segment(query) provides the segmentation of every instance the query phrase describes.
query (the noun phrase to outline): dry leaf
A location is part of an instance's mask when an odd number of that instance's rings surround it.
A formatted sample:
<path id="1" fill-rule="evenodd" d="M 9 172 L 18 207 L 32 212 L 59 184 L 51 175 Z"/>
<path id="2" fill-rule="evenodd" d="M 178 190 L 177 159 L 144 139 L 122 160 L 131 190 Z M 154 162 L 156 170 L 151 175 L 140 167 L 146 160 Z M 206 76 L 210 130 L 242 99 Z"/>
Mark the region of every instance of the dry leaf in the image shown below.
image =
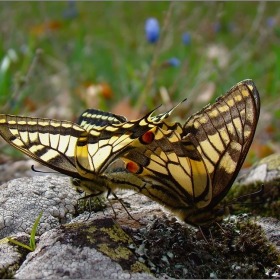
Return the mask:
<path id="1" fill-rule="evenodd" d="M 114 106 L 111 111 L 112 111 L 112 113 L 124 116 L 129 120 L 133 120 L 137 119 L 141 117 L 141 115 L 139 111 L 137 111 L 131 107 L 130 103 L 128 98 L 125 98 Z"/>

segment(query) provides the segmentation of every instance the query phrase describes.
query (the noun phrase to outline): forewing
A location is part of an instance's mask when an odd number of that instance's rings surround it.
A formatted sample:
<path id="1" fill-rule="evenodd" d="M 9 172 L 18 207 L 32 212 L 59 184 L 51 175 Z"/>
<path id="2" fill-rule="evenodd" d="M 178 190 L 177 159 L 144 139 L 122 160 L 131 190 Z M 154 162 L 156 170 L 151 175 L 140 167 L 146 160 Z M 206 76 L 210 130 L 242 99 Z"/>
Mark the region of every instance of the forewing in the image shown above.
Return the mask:
<path id="1" fill-rule="evenodd" d="M 175 107 L 166 112 L 156 116 L 152 116 L 153 113 L 157 108 L 138 120 L 134 120 L 123 122 L 121 122 L 120 116 L 114 115 L 110 113 L 106 113 L 106 118 L 104 111 L 100 117 L 95 116 L 93 117 L 88 115 L 88 113 L 82 114 L 78 122 L 88 131 L 88 135 L 80 138 L 77 144 L 76 153 L 77 156 L 76 161 L 79 173 L 91 180 L 92 174 L 97 174 L 104 173 L 110 164 L 122 154 L 127 151 L 136 148 L 131 143 L 140 137 L 152 128 L 156 126 L 172 127 L 177 128 L 177 123 L 168 124 L 163 121 L 168 118 Z M 105 119 L 101 126 L 96 120 L 101 119 L 104 117 Z M 110 121 L 113 117 L 114 122 Z M 120 123 L 116 121 L 117 117 Z"/>
<path id="2" fill-rule="evenodd" d="M 80 177 L 75 166 L 75 148 L 78 138 L 84 133 L 86 133 L 85 130 L 78 125 L 68 121 L 61 121 L 49 119 L 25 117 L 0 114 L 0 135 L 11 145 L 42 164 L 59 172 L 76 178 Z"/>
<path id="3" fill-rule="evenodd" d="M 211 207 L 215 206 L 226 194 L 234 181 L 244 161 L 251 144 L 255 132 L 260 110 L 260 105 L 259 94 L 252 80 L 244 80 L 235 86 L 223 96 L 219 97 L 213 105 L 208 105 L 199 112 L 191 116 L 186 122 L 183 128 L 183 138 L 182 143 L 186 145 L 193 144 L 201 155 L 202 158 L 205 163 L 211 178 L 213 190 L 213 195 Z"/>

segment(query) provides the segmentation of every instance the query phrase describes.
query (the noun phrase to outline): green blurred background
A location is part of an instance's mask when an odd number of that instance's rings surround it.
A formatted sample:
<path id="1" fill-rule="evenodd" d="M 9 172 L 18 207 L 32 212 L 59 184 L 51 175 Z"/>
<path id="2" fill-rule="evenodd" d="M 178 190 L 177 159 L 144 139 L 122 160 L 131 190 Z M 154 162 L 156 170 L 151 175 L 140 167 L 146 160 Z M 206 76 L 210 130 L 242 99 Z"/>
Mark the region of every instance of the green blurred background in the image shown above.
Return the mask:
<path id="1" fill-rule="evenodd" d="M 280 86 L 280 4 L 276 2 L 176 2 L 172 5 L 168 2 L 71 2 L 0 2 L 0 26 L 1 30 L 0 65 L 0 112 L 4 113 L 65 119 L 74 121 L 86 108 L 93 107 L 124 115 L 129 119 L 135 118 L 161 104 L 163 111 L 186 97 L 189 98 L 173 114 L 173 119 L 182 122 L 195 112 L 242 80 L 249 78 L 253 79 L 260 93 L 262 105 L 261 117 L 256 136 L 247 160 L 248 166 L 259 158 L 280 150 L 279 142 Z M 160 40 L 155 44 L 149 43 L 145 36 L 145 21 L 151 17 L 157 18 L 162 29 L 166 25 L 166 31 L 161 33 Z M 152 84 L 148 84 L 152 60 L 157 55 L 152 71 L 154 79 Z M 185 31 L 190 35 L 190 41 L 187 45 L 182 42 L 182 35 Z M 173 66 L 168 61 L 172 58 L 177 58 L 181 64 Z"/>

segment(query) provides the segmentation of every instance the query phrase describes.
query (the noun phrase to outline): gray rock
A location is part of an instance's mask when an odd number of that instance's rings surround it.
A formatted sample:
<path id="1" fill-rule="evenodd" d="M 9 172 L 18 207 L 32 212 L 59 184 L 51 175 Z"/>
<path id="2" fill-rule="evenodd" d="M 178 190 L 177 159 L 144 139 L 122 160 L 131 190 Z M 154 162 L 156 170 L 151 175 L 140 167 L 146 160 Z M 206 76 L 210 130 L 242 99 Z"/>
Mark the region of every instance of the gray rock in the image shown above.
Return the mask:
<path id="1" fill-rule="evenodd" d="M 236 273 L 234 269 L 228 270 L 233 264 L 227 255 L 222 254 L 228 250 L 227 243 L 223 241 L 227 236 L 222 234 L 215 234 L 213 241 L 217 250 L 213 256 L 209 243 L 197 239 L 196 234 L 183 223 L 178 223 L 174 217 L 164 212 L 159 205 L 144 196 L 129 191 L 117 192 L 118 198 L 122 199 L 129 212 L 137 221 L 129 218 L 119 201 L 110 199 L 117 215 L 116 222 L 112 219 L 114 213 L 111 207 L 96 213 L 92 212 L 89 220 L 87 211 L 76 217 L 76 204 L 80 196 L 70 183 L 69 178 L 48 176 L 44 177 L 23 178 L 11 181 L 4 185 L 0 186 L 0 232 L 2 240 L 0 240 L 0 277 L 30 278 L 87 278 L 120 279 L 150 279 L 154 277 L 149 272 L 149 267 L 157 277 L 169 278 L 177 275 L 193 277 L 212 277 L 209 271 L 226 270 L 218 275 L 225 278 L 235 276 L 244 277 L 251 276 L 250 263 L 244 265 L 245 272 Z M 38 237 L 36 250 L 31 253 L 7 242 L 5 237 L 17 234 L 16 239 L 24 238 L 24 243 L 28 245 L 28 237 L 21 232 L 29 233 L 37 217 L 42 210 L 44 210 L 37 232 Z M 267 226 L 271 221 L 258 221 L 266 231 L 268 238 L 278 247 L 274 228 Z M 239 245 L 238 234 L 234 234 L 236 240 L 233 244 L 237 250 L 244 250 Z M 170 218 L 162 222 L 150 223 L 158 218 L 166 216 Z M 260 273 L 252 275 L 256 278 L 264 275 Z M 201 250 L 202 242 L 206 246 Z M 217 256 L 217 251 L 223 255 Z M 255 255 L 259 255 L 258 248 Z M 135 238 L 133 243 L 130 237 Z M 136 236 L 140 242 L 135 241 Z M 124 233 L 124 228 L 129 234 Z M 231 232 L 231 226 L 227 229 Z M 164 270 L 167 265 L 168 269 Z"/>
<path id="2" fill-rule="evenodd" d="M 93 236 L 91 229 L 87 234 L 78 230 L 88 223 L 86 223 L 88 216 L 86 212 L 74 219 L 77 200 L 81 197 L 71 184 L 69 178 L 47 176 L 45 177 L 37 177 L 16 179 L 0 186 L 0 237 L 4 238 L 0 242 L 0 276 L 4 276 L 20 278 L 83 278 L 138 279 L 149 279 L 154 278 L 150 273 L 138 273 L 137 269 L 142 272 L 145 266 L 135 259 L 134 272 L 125 269 L 111 257 L 98 250 L 91 244 L 85 244 L 81 241 L 83 236 Z M 19 241 L 25 236 L 24 243 L 28 245 L 30 233 L 36 219 L 42 210 L 44 211 L 37 229 L 37 236 L 43 234 L 40 238 L 38 236 L 36 250 L 32 253 L 8 242 L 5 237 L 12 236 Z M 101 212 L 96 214 L 92 212 L 90 221 L 94 220 L 102 224 L 105 215 Z M 136 200 L 135 213 L 141 213 L 139 205 L 144 200 Z M 61 229 L 60 225 L 66 224 L 71 221 L 68 228 Z M 113 217 L 113 212 L 110 207 L 106 213 Z M 128 220 L 125 212 L 122 208 L 123 220 Z M 117 200 L 114 208 L 122 207 Z M 101 236 L 103 241 L 104 235 L 102 231 Z M 124 246 L 121 251 L 126 250 Z"/>
<path id="3" fill-rule="evenodd" d="M 21 232 L 29 234 L 34 223 L 40 212 L 43 211 L 43 215 L 41 219 L 42 223 L 41 222 L 37 229 L 37 234 L 39 235 L 63 223 L 70 221 L 72 217 L 76 212 L 75 207 L 77 200 L 80 196 L 72 186 L 71 186 L 69 178 L 45 176 L 45 177 L 22 178 L 13 180 L 1 186 L 0 187 L 0 239 L 10 235 Z"/>
<path id="4" fill-rule="evenodd" d="M 9 278 L 13 278 L 15 271 L 19 268 L 21 264 L 24 260 L 29 250 L 23 248 L 15 245 L 13 245 L 9 242 L 8 238 L 5 238 L 0 240 L 0 279 L 5 278 L 5 279 Z M 14 234 L 13 238 L 22 243 L 27 244 L 29 243 L 29 240 L 30 236 L 24 233 L 20 233 L 15 235 Z M 38 240 L 38 238 L 35 239 Z"/>
<path id="5" fill-rule="evenodd" d="M 56 229 L 51 230 L 42 235 L 35 251 L 29 254 L 24 262 L 14 277 L 22 279 L 33 279 L 42 278 L 46 279 L 53 278 L 67 278 L 74 279 L 78 278 L 129 279 L 155 279 L 152 275 L 148 273 L 149 269 L 137 260 L 132 251 L 127 248 L 127 245 L 133 242 L 111 218 L 103 218 L 103 220 L 96 219 L 88 223 L 84 223 L 62 226 Z M 139 271 L 145 271 L 140 274 Z"/>
<path id="6" fill-rule="evenodd" d="M 269 217 L 261 217 L 257 220 L 257 224 L 259 224 L 265 232 L 266 236 L 271 243 L 273 243 L 279 253 L 280 253 L 280 222 L 278 219 Z"/>
<path id="7" fill-rule="evenodd" d="M 238 178 L 238 183 L 243 184 L 247 184 L 258 181 L 265 183 L 274 180 L 279 180 L 280 178 L 280 153 L 275 153 L 273 154 L 268 156 L 255 163 L 249 170 L 249 171 Z"/>

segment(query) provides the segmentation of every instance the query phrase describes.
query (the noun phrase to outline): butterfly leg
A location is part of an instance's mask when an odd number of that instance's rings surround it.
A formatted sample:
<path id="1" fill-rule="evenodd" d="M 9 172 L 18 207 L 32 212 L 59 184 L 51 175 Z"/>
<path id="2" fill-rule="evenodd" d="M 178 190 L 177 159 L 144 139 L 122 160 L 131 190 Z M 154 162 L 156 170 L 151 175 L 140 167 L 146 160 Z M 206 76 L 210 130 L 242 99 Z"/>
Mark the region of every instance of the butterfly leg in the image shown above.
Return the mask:
<path id="1" fill-rule="evenodd" d="M 125 210 L 130 218 L 136 221 L 137 221 L 129 212 L 125 206 L 121 199 L 119 199 L 117 195 L 109 189 L 107 194 L 107 198 L 111 206 L 115 216 L 115 220 L 116 218 L 116 213 L 109 198 L 108 198 L 111 193 L 114 197 L 114 198 L 118 200 Z"/>
<path id="2" fill-rule="evenodd" d="M 90 218 L 92 210 L 91 207 L 91 199 L 92 197 L 96 197 L 96 200 L 97 198 L 99 202 L 101 205 L 100 199 L 97 197 L 103 193 L 102 191 L 94 194 L 92 194 L 88 195 L 78 199 L 79 200 L 83 200 L 88 199 L 89 203 L 89 213 L 88 217 L 83 221 L 87 221 Z"/>
<path id="3" fill-rule="evenodd" d="M 121 199 L 118 198 L 116 194 L 112 192 L 113 196 L 119 201 L 127 213 L 130 218 L 136 221 L 139 221 L 133 217 L 129 212 L 125 206 Z"/>
<path id="4" fill-rule="evenodd" d="M 108 189 L 107 196 L 106 197 L 109 202 L 114 214 L 114 219 L 118 218 L 117 217 L 116 213 L 112 204 L 109 198 L 110 193 L 111 195 L 111 191 L 112 190 Z"/>
<path id="5" fill-rule="evenodd" d="M 203 238 L 206 242 L 208 245 L 209 243 L 204 234 L 203 231 L 202 227 L 200 225 L 198 226 L 200 233 L 201 233 Z"/>

